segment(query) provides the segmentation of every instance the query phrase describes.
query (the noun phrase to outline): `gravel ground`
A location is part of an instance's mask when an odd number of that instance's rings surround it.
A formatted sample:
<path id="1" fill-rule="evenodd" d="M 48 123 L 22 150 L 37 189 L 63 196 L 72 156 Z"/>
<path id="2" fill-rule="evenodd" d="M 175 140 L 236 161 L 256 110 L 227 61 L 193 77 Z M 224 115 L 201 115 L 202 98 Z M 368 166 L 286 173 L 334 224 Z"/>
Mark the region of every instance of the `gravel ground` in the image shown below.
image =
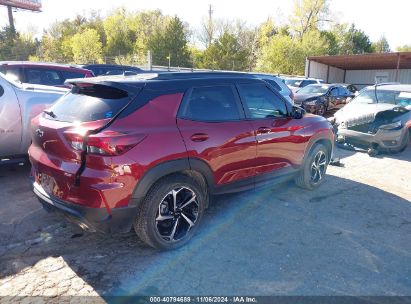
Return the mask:
<path id="1" fill-rule="evenodd" d="M 28 167 L 0 168 L 0 296 L 50 295 L 96 295 L 100 296 L 133 294 L 138 295 L 387 295 L 411 295 L 411 145 L 403 154 L 370 158 L 367 154 L 337 149 L 336 153 L 342 158 L 343 167 L 329 167 L 326 183 L 314 192 L 300 190 L 291 182 L 249 192 L 215 198 L 195 238 L 186 247 L 170 252 L 159 252 L 145 246 L 133 233 L 111 236 L 85 233 L 52 214 L 43 211 L 31 192 L 28 183 Z"/>

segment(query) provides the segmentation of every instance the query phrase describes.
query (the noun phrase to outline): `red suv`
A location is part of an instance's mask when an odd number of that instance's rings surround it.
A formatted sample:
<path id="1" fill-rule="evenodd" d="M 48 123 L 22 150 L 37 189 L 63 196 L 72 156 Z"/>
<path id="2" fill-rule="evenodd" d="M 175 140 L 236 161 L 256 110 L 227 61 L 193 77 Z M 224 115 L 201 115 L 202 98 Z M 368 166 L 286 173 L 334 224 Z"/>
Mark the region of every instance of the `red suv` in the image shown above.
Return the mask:
<path id="1" fill-rule="evenodd" d="M 41 63 L 25 61 L 21 62 L 15 61 L 10 61 L 8 62 L 0 62 L 0 72 L 13 79 L 22 83 L 26 83 L 44 85 L 62 87 L 69 87 L 64 83 L 67 79 L 91 77 L 95 77 L 92 71 L 86 69 L 68 65 L 49 63 Z"/>
<path id="2" fill-rule="evenodd" d="M 46 209 L 57 211 L 86 230 L 109 232 L 129 232 L 133 225 L 138 236 L 151 246 L 164 249 L 174 248 L 187 242 L 196 230 L 212 195 L 245 190 L 274 181 L 294 178 L 297 185 L 311 190 L 322 184 L 333 149 L 333 134 L 331 124 L 323 117 L 307 114 L 290 104 L 266 82 L 251 76 L 228 73 L 165 73 L 145 78 L 127 77 L 96 78 L 72 81 L 73 89 L 49 109 L 32 121 L 32 144 L 29 149 L 32 171 L 34 192 Z"/>

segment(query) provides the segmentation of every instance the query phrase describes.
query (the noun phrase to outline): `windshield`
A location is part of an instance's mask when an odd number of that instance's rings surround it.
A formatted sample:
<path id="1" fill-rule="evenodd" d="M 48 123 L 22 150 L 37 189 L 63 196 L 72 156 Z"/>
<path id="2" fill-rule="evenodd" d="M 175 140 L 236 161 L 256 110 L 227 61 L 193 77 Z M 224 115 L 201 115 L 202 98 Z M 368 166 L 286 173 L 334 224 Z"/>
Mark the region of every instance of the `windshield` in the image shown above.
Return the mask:
<path id="1" fill-rule="evenodd" d="M 301 83 L 301 80 L 299 79 L 285 79 L 284 81 L 286 85 L 298 87 Z"/>
<path id="2" fill-rule="evenodd" d="M 307 86 L 303 88 L 298 91 L 298 94 L 323 94 L 327 92 L 328 88 L 328 86 L 310 85 Z"/>
<path id="3" fill-rule="evenodd" d="M 411 92 L 404 91 L 398 90 L 381 90 L 377 88 L 377 90 L 373 89 L 366 89 L 360 92 L 358 96 L 352 100 L 352 103 L 360 103 L 365 104 L 382 103 L 398 105 L 405 106 L 411 106 Z"/>

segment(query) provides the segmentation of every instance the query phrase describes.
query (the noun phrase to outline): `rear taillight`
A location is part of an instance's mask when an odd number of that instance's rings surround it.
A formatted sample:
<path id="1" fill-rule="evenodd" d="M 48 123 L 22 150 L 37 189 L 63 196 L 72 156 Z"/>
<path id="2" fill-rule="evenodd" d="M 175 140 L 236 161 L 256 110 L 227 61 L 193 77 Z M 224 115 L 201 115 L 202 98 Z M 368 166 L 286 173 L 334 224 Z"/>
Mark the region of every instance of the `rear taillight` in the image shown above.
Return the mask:
<path id="1" fill-rule="evenodd" d="M 126 152 L 143 140 L 145 136 L 141 134 L 136 134 L 124 133 L 113 131 L 108 130 L 97 134 L 93 134 L 83 139 L 83 135 L 71 131 L 67 131 L 64 133 L 72 148 L 79 151 L 83 151 L 83 143 L 85 140 L 86 144 L 87 154 L 95 154 L 100 155 L 111 156 L 120 155 Z"/>

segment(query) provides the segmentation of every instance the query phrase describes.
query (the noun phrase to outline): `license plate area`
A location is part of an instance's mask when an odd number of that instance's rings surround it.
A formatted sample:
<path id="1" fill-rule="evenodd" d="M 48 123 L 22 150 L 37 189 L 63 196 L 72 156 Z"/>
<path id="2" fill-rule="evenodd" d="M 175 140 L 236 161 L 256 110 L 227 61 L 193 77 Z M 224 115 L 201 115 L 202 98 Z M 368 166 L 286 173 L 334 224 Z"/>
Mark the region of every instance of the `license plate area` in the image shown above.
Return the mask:
<path id="1" fill-rule="evenodd" d="M 36 182 L 40 185 L 47 194 L 53 194 L 55 186 L 55 179 L 47 174 L 38 172 L 36 172 L 35 178 Z"/>

